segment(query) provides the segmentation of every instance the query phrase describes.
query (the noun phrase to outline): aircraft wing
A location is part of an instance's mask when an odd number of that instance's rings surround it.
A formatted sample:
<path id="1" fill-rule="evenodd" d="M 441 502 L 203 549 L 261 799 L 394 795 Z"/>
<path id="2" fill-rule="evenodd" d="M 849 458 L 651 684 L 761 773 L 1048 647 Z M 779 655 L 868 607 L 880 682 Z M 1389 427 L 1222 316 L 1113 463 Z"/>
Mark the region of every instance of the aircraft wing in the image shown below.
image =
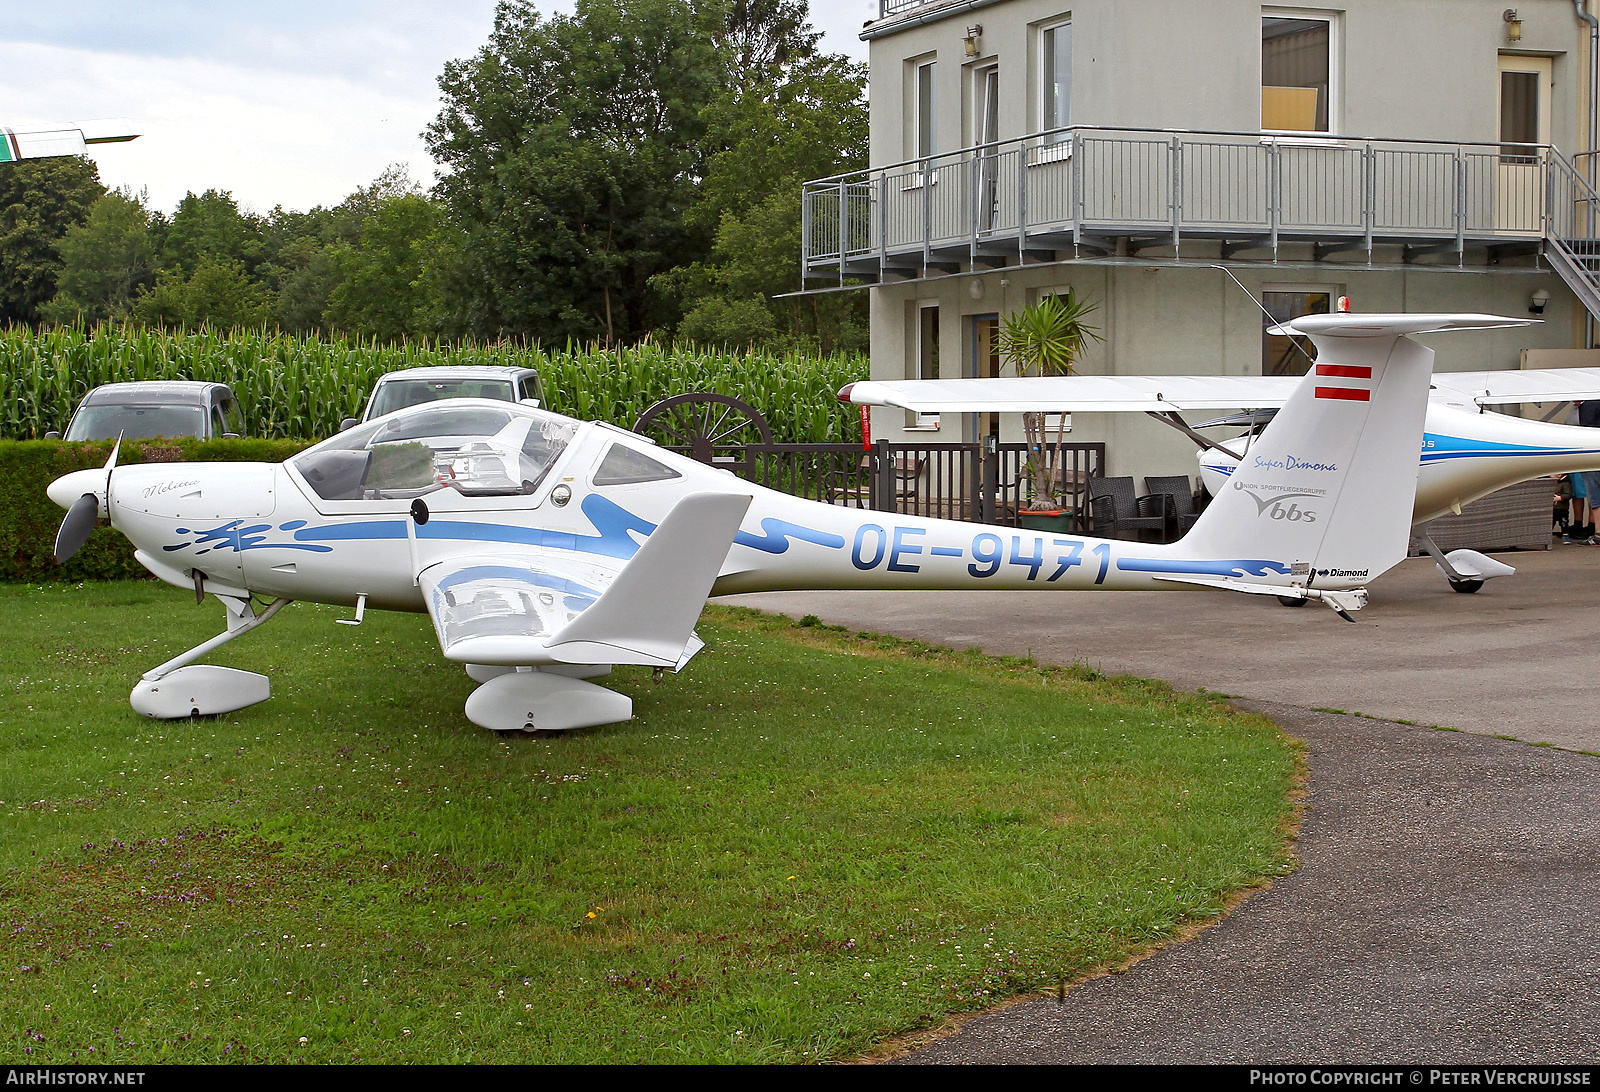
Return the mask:
<path id="1" fill-rule="evenodd" d="M 90 122 L 78 122 L 32 127 L 24 131 L 0 126 L 0 163 L 46 157 L 84 155 L 88 144 L 112 143 L 133 140 L 139 135 L 126 119 L 104 119 Z"/>
<path id="2" fill-rule="evenodd" d="M 1057 377 L 868 382 L 853 383 L 840 391 L 840 399 L 857 404 L 898 407 L 918 412 L 1122 412 L 1281 408 L 1300 377 L 1286 376 L 1067 376 Z M 1434 373 L 1432 383 L 1436 390 L 1478 405 L 1561 402 L 1600 398 L 1600 367 Z"/>
<path id="3" fill-rule="evenodd" d="M 1544 369 L 1434 373 L 1433 382 L 1435 388 L 1457 392 L 1479 405 L 1491 405 L 1525 403 L 1550 403 L 1600 398 L 1600 368 L 1567 368 L 1563 369 Z"/>
<path id="4" fill-rule="evenodd" d="M 853 383 L 839 391 L 840 400 L 859 404 L 898 407 L 919 412 L 1121 412 L 1281 408 L 1301 379 L 1297 376 L 1123 376 L 1118 375 L 870 382 Z"/>
<path id="5" fill-rule="evenodd" d="M 518 547 L 502 553 L 461 556 L 424 567 L 418 579 L 444 655 L 456 662 L 514 666 L 556 663 L 593 664 L 629 663 L 665 667 L 679 667 L 700 646 L 692 630 L 751 500 L 748 495 L 701 493 L 682 498 L 630 559 L 622 560 L 548 547 Z"/>

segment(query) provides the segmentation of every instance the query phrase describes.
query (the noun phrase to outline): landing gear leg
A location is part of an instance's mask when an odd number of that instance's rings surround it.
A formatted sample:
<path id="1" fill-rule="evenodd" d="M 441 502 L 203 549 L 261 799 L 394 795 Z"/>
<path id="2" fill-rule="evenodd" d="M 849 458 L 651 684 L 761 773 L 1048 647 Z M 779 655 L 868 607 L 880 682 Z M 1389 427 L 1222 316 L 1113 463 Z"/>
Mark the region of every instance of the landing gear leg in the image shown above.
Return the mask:
<path id="1" fill-rule="evenodd" d="M 152 718 L 170 719 L 226 713 L 250 706 L 270 697 L 270 682 L 265 675 L 212 665 L 185 666 L 264 623 L 291 601 L 283 598 L 276 599 L 257 615 L 249 598 L 217 594 L 227 611 L 227 627 L 224 632 L 145 673 L 130 695 L 130 703 L 137 712 Z"/>

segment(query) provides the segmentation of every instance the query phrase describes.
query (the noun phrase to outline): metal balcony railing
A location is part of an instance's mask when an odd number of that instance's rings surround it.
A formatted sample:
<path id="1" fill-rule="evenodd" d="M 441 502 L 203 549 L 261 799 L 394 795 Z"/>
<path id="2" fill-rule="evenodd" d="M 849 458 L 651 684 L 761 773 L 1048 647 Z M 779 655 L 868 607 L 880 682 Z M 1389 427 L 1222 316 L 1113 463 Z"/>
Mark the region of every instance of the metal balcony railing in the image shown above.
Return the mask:
<path id="1" fill-rule="evenodd" d="M 879 0 L 879 19 L 918 8 L 938 6 L 955 2 L 955 0 Z"/>
<path id="2" fill-rule="evenodd" d="M 1600 316 L 1600 197 L 1595 188 L 1592 174 L 1597 153 L 1583 153 L 1570 162 L 1556 154 L 1548 159 L 1547 222 L 1542 252 L 1548 262 L 1573 291 L 1591 315 Z"/>
<path id="3" fill-rule="evenodd" d="M 1123 129 L 1077 126 L 808 182 L 802 190 L 803 273 L 810 278 L 879 280 L 885 273 L 953 269 L 968 263 L 1000 264 L 1063 249 L 1090 256 L 1120 237 L 1132 247 L 1178 247 L 1185 238 L 1221 239 L 1227 254 L 1303 240 L 1320 244 L 1319 256 L 1338 250 L 1365 250 L 1386 242 L 1460 253 L 1470 244 L 1524 243 L 1538 249 L 1549 238 L 1595 240 L 1596 191 L 1559 152 L 1548 146 L 1352 138 L 1305 138 L 1254 133 Z M 1600 252 L 1586 242 L 1573 253 Z"/>

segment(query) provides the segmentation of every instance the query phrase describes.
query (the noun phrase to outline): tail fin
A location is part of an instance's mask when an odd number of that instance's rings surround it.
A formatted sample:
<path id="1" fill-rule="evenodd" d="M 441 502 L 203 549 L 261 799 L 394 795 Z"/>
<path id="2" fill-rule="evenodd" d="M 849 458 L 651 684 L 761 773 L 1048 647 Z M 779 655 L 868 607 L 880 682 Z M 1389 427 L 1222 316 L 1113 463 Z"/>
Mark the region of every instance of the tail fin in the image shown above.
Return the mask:
<path id="1" fill-rule="evenodd" d="M 1442 330 L 1522 325 L 1527 321 L 1480 315 L 1338 314 L 1303 317 L 1273 331 L 1311 336 L 1318 349 L 1317 362 L 1243 459 L 1222 493 L 1209 506 L 1181 545 L 1196 556 L 1273 558 L 1289 567 L 1288 584 L 1344 587 L 1364 584 L 1406 557 L 1434 352 L 1404 335 Z"/>

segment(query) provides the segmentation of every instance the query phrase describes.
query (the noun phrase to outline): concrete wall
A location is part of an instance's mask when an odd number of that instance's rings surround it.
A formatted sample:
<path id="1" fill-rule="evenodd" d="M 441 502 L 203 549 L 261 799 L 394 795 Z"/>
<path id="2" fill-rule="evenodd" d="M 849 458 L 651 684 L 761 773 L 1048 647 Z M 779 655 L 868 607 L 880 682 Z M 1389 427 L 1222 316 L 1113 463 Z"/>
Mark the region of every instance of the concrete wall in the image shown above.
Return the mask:
<path id="1" fill-rule="evenodd" d="M 1569 0 L 1518 0 L 1524 35 L 1518 44 L 1506 41 L 1505 0 L 1345 0 L 1341 3 L 1278 7 L 1231 0 L 996 0 L 912 27 L 909 18 L 882 22 L 885 32 L 871 40 L 871 159 L 874 166 L 898 162 L 915 154 L 907 139 L 913 108 L 911 62 L 937 58 L 938 150 L 950 151 L 972 144 L 971 71 L 996 62 L 1000 70 L 1000 137 L 1004 139 L 1038 131 L 1038 25 L 1069 16 L 1073 27 L 1072 121 L 1083 125 L 1257 131 L 1261 121 L 1261 18 L 1264 10 L 1334 16 L 1332 133 L 1351 136 L 1493 142 L 1498 139 L 1498 55 L 1503 52 L 1547 56 L 1553 60 L 1552 142 L 1568 153 L 1583 150 L 1587 35 Z M 964 29 L 982 25 L 978 59 L 965 57 Z"/>

